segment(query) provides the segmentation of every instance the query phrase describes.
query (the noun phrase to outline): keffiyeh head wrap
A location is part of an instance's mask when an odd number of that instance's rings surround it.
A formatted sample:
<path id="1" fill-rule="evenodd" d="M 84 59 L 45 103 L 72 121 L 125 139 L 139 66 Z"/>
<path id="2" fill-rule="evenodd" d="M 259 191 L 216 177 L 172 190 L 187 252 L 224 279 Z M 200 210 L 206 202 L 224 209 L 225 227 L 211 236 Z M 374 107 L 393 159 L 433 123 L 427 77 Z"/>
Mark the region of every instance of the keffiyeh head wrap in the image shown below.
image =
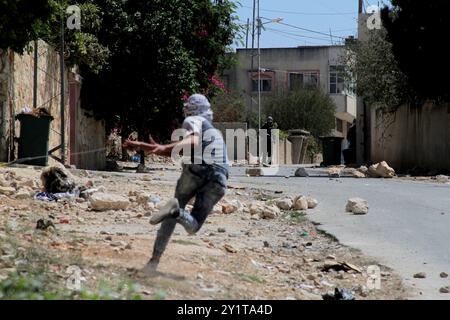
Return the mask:
<path id="1" fill-rule="evenodd" d="M 196 116 L 201 116 L 205 118 L 211 122 L 213 121 L 213 112 L 211 108 L 211 104 L 205 96 L 200 94 L 195 94 L 190 96 L 185 104 L 183 109 L 185 117 Z"/>

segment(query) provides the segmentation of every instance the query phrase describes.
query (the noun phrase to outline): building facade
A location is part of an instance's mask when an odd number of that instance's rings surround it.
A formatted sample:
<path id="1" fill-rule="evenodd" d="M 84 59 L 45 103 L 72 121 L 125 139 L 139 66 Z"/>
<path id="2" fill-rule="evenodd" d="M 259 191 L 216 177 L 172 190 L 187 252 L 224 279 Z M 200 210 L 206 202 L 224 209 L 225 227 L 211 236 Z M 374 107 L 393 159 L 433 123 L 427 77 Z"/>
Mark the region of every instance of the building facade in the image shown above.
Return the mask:
<path id="1" fill-rule="evenodd" d="M 339 137 L 346 138 L 348 129 L 356 117 L 357 98 L 352 94 L 346 91 L 343 76 L 342 58 L 345 53 L 344 46 L 305 46 L 305 47 L 261 49 L 261 67 L 262 71 L 260 77 L 262 92 L 262 110 L 264 110 L 264 99 L 281 90 L 286 91 L 301 87 L 317 87 L 329 94 L 336 106 L 336 127 L 332 135 Z M 258 95 L 258 71 L 257 58 L 255 56 L 252 69 L 252 49 L 237 49 L 236 56 L 237 62 L 234 68 L 224 72 L 223 79 L 227 87 L 231 90 L 239 93 L 245 98 L 248 109 L 258 113 L 257 99 Z"/>

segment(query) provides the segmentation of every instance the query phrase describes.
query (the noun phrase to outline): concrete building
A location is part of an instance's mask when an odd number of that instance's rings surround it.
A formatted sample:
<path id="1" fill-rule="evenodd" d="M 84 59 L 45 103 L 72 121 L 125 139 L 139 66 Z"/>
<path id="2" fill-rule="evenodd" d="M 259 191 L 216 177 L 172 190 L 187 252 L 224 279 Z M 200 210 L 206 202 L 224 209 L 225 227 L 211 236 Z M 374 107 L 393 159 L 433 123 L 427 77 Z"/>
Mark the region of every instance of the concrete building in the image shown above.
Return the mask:
<path id="1" fill-rule="evenodd" d="M 262 111 L 264 107 L 264 100 L 279 90 L 291 90 L 299 86 L 313 86 L 319 88 L 328 93 L 336 105 L 336 127 L 333 133 L 334 136 L 346 138 L 348 128 L 355 119 L 357 105 L 355 96 L 345 91 L 344 80 L 341 72 L 342 68 L 341 63 L 344 52 L 344 46 L 306 46 L 302 47 L 261 49 L 261 67 L 263 71 L 261 75 L 262 101 Z M 234 68 L 224 72 L 223 79 L 228 88 L 241 94 L 245 97 L 248 108 L 253 108 L 253 111 L 258 112 L 257 97 L 258 86 L 257 59 L 254 59 L 254 66 L 252 71 L 252 49 L 237 49 L 236 56 L 237 62 Z"/>

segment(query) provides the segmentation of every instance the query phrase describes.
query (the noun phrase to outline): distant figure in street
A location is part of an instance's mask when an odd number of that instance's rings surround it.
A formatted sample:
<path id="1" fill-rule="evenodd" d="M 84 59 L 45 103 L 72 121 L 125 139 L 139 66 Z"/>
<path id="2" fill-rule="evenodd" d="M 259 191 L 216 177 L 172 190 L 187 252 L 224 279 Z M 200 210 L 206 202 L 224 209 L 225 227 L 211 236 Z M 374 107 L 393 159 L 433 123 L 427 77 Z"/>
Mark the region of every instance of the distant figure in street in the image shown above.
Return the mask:
<path id="1" fill-rule="evenodd" d="M 271 165 L 272 163 L 272 131 L 273 129 L 277 129 L 277 125 L 274 121 L 273 117 L 271 116 L 270 115 L 267 119 L 266 123 L 263 125 L 261 129 L 266 130 L 267 134 L 267 152 L 263 152 L 263 164 L 267 163 L 267 164 Z"/>
<path id="2" fill-rule="evenodd" d="M 345 164 L 347 165 L 351 165 L 356 163 L 356 120 L 354 120 L 347 133 L 347 139 L 349 143 L 348 147 L 349 148 L 343 151 L 344 155 Z"/>

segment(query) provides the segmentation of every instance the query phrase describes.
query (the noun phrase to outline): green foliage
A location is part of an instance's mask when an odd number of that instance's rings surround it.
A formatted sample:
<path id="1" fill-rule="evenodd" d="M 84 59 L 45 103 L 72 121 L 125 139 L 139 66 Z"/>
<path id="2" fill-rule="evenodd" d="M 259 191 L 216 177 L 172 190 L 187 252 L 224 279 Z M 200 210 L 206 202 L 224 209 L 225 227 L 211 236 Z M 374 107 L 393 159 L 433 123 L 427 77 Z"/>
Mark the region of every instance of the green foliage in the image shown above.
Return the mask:
<path id="1" fill-rule="evenodd" d="M 447 41 L 450 22 L 448 15 L 450 4 L 448 0 L 419 1 L 415 0 L 392 0 L 392 8 L 385 7 L 382 11 L 382 19 L 387 32 L 387 39 L 392 45 L 392 52 L 398 64 L 400 70 L 407 76 L 408 84 L 414 92 L 410 100 L 421 102 L 426 100 L 443 101 L 450 102 L 450 79 L 448 75 L 450 64 L 448 57 Z"/>
<path id="2" fill-rule="evenodd" d="M 9 48 L 19 53 L 23 53 L 24 49 L 31 49 L 28 43 L 32 40 L 42 39 L 49 43 L 58 50 L 60 49 L 61 22 L 63 19 L 65 30 L 65 53 L 67 66 L 82 65 L 93 72 L 98 73 L 106 66 L 110 53 L 107 47 L 99 43 L 96 34 L 102 26 L 101 11 L 93 0 L 82 0 L 76 1 L 82 12 L 81 30 L 69 30 L 66 26 L 67 15 L 66 8 L 73 2 L 56 0 L 9 0 L 0 2 L 0 49 Z"/>
<path id="3" fill-rule="evenodd" d="M 6 237 L 0 241 L 0 253 L 5 254 L 6 252 L 9 261 L 5 260 L 0 261 L 0 270 L 5 277 L 4 261 L 6 261 L 6 267 L 13 267 L 4 279 L 0 280 L 0 300 L 111 300 L 141 300 L 142 298 L 138 293 L 139 289 L 136 284 L 128 280 L 119 280 L 117 284 L 112 285 L 111 281 L 100 280 L 97 288 L 89 289 L 87 285 L 80 292 L 72 291 L 67 288 L 66 277 L 64 273 L 58 273 L 50 267 L 56 265 L 60 267 L 62 272 L 68 266 L 75 265 L 82 266 L 82 261 L 81 256 L 72 254 L 65 255 L 57 254 L 53 251 L 39 245 L 34 244 L 28 247 L 21 247 L 21 239 L 16 236 L 31 231 L 26 228 L 13 229 L 7 224 L 5 224 Z M 34 237 L 40 237 L 36 233 Z M 95 282 L 92 286 L 96 286 Z"/>
<path id="4" fill-rule="evenodd" d="M 287 213 L 286 213 L 284 217 L 290 222 L 296 224 L 305 223 L 303 222 L 308 221 L 307 215 L 305 211 L 291 211 Z"/>
<path id="5" fill-rule="evenodd" d="M 263 279 L 262 279 L 256 275 L 250 275 L 236 272 L 232 274 L 237 277 L 237 278 L 247 282 L 252 282 L 260 284 L 264 284 L 266 281 Z"/>
<path id="6" fill-rule="evenodd" d="M 163 290 L 159 290 L 154 294 L 153 299 L 158 301 L 163 300 L 165 300 L 167 297 L 167 293 Z"/>
<path id="7" fill-rule="evenodd" d="M 68 66 L 79 65 L 84 81 L 82 96 L 83 107 L 94 110 L 97 117 L 112 120 L 119 115 L 124 134 L 136 130 L 143 136 L 149 134 L 144 129 L 162 134 L 171 132 L 177 125 L 182 116 L 182 97 L 187 94 L 209 91 L 215 75 L 233 63 L 232 55 L 227 54 L 232 43 L 241 28 L 234 13 L 237 8 L 237 2 L 229 0 L 214 1 L 206 0 L 78 0 L 74 2 L 67 0 L 9 0 L 0 2 L 0 48 L 10 48 L 21 53 L 30 40 L 41 38 L 60 50 L 61 21 L 66 25 L 66 7 L 76 4 L 81 8 L 81 30 L 70 30 L 65 27 L 65 59 Z M 212 90 L 209 96 L 213 96 L 221 90 Z"/>
<path id="8" fill-rule="evenodd" d="M 61 19 L 64 19 L 64 24 L 65 30 L 64 34 L 65 40 L 65 58 L 67 66 L 79 66 L 94 73 L 98 73 L 107 66 L 110 55 L 110 51 L 106 44 L 101 44 L 97 36 L 98 33 L 102 27 L 102 17 L 103 13 L 93 0 L 79 0 L 76 4 L 80 7 L 81 13 L 81 30 L 69 30 L 66 26 L 66 20 L 69 16 L 65 13 L 68 6 L 75 3 L 67 0 L 62 1 L 58 0 L 49 0 L 52 10 L 52 16 L 47 22 L 45 31 L 41 31 L 40 37 L 49 43 L 58 50 L 60 49 Z"/>
<path id="9" fill-rule="evenodd" d="M 322 144 L 321 144 L 319 139 L 315 137 L 310 137 L 308 140 L 307 156 L 309 160 L 310 160 L 312 164 L 314 160 L 314 157 L 323 151 L 322 148 Z"/>
<path id="10" fill-rule="evenodd" d="M 30 277 L 22 276 L 17 273 L 12 273 L 8 278 L 0 282 L 0 299 L 3 300 L 56 300 L 62 297 L 58 293 L 54 292 L 50 292 L 46 290 L 44 283 L 46 282 L 42 276 L 38 277 Z"/>
<path id="11" fill-rule="evenodd" d="M 232 1 L 188 0 L 140 0 L 132 1 L 110 0 L 95 1 L 103 13 L 102 27 L 97 36 L 100 42 L 109 48 L 111 55 L 108 61 L 108 68 L 97 75 L 83 69 L 84 84 L 82 101 L 84 107 L 95 111 L 98 116 L 108 120 L 119 115 L 123 137 L 135 130 L 139 132 L 141 139 L 147 139 L 149 133 L 161 136 L 165 136 L 178 126 L 182 116 L 182 96 L 196 92 L 203 92 L 209 88 L 213 75 L 226 65 L 225 54 L 238 29 L 233 13 L 236 7 Z"/>
<path id="12" fill-rule="evenodd" d="M 301 129 L 309 131 L 315 137 L 317 137 L 329 134 L 335 126 L 335 112 L 336 108 L 331 98 L 320 90 L 311 90 L 302 89 L 294 91 L 281 92 L 268 99 L 265 108 L 265 113 L 272 116 L 278 125 L 280 130 L 284 130 Z"/>
<path id="13" fill-rule="evenodd" d="M 233 93 L 224 93 L 216 96 L 212 101 L 212 106 L 214 113 L 214 122 L 246 122 L 246 106 L 243 97 L 237 94 Z"/>
<path id="14" fill-rule="evenodd" d="M 369 36 L 367 41 L 359 41 L 346 44 L 346 55 L 342 57 L 343 61 L 343 65 L 346 65 L 346 74 L 347 82 L 356 81 L 356 92 L 358 96 L 363 98 L 369 105 L 375 104 L 380 106 L 389 107 L 395 107 L 407 101 L 409 91 L 407 87 L 407 80 L 405 76 L 399 69 L 392 51 L 392 46 L 386 39 L 386 31 L 382 29 L 380 30 L 373 30 L 369 32 Z"/>
<path id="15" fill-rule="evenodd" d="M 22 53 L 31 40 L 36 40 L 45 28 L 46 23 L 51 16 L 52 12 L 52 8 L 47 0 L 2 0 L 0 3 L 0 49 L 5 49 L 10 48 L 17 52 Z"/>

